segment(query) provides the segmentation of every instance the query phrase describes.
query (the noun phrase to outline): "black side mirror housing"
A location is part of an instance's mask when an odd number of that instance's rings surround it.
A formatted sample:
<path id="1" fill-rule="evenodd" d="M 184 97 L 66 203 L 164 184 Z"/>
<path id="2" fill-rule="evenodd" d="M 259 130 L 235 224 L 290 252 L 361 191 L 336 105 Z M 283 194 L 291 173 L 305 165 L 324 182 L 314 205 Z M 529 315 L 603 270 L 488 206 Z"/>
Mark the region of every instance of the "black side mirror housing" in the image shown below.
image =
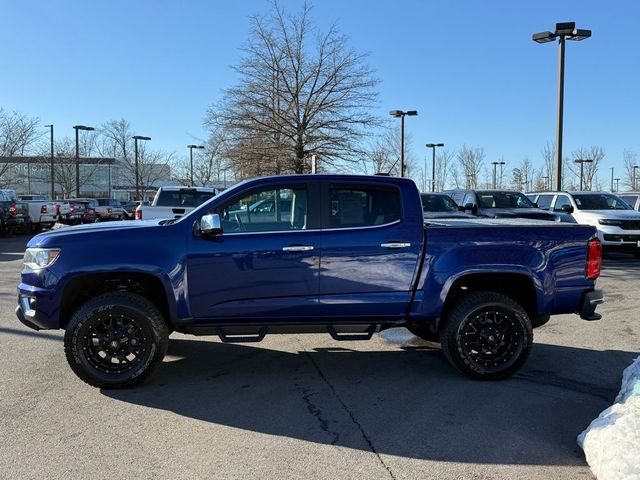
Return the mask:
<path id="1" fill-rule="evenodd" d="M 574 211 L 574 209 L 572 205 L 563 205 L 560 210 L 566 213 L 573 213 Z"/>

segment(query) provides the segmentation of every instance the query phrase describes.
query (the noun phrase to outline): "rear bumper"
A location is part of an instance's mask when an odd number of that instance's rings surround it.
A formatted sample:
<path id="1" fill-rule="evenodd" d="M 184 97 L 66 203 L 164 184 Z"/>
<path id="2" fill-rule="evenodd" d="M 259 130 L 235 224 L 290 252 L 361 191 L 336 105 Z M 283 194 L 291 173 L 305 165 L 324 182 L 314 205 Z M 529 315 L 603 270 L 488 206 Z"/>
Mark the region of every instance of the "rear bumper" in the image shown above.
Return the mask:
<path id="1" fill-rule="evenodd" d="M 581 307 L 579 313 L 581 318 L 584 320 L 592 321 L 601 319 L 603 316 L 595 312 L 596 309 L 599 304 L 603 303 L 604 299 L 603 290 L 593 290 L 584 294 L 581 304 Z"/>

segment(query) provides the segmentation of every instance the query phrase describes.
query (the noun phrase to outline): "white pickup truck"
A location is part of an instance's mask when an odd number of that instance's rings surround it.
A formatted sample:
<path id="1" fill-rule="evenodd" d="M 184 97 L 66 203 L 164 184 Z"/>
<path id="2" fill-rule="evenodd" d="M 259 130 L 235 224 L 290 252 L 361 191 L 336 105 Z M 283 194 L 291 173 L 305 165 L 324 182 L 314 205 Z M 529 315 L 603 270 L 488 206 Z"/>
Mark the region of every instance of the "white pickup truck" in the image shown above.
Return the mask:
<path id="1" fill-rule="evenodd" d="M 189 212 L 214 196 L 216 192 L 214 188 L 202 187 L 165 186 L 159 188 L 151 204 L 147 206 L 141 204 L 135 211 L 135 220 L 161 219 L 169 219 L 178 218 Z"/>
<path id="2" fill-rule="evenodd" d="M 59 209 L 56 202 L 48 200 L 46 196 L 33 194 L 26 194 L 22 195 L 18 195 L 17 198 L 28 206 L 29 214 L 31 221 L 31 228 L 33 232 L 37 232 L 45 228 L 49 229 L 53 227 L 60 213 Z"/>

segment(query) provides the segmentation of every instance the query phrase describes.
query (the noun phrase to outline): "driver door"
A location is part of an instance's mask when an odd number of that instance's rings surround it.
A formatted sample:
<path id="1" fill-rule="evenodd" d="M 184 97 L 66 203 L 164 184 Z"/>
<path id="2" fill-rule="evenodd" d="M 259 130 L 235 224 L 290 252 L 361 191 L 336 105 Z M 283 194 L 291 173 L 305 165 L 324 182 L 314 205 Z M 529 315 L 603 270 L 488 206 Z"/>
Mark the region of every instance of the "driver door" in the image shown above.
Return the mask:
<path id="1" fill-rule="evenodd" d="M 189 299 L 192 316 L 201 323 L 223 319 L 249 322 L 256 318 L 289 319 L 299 321 L 316 313 L 318 303 L 320 246 L 319 214 L 313 210 L 320 202 L 314 200 L 315 194 L 306 183 L 290 183 L 286 185 L 268 185 L 241 193 L 215 208 L 211 213 L 219 213 L 223 230 L 221 235 L 206 237 L 194 233 L 188 249 L 187 272 Z"/>

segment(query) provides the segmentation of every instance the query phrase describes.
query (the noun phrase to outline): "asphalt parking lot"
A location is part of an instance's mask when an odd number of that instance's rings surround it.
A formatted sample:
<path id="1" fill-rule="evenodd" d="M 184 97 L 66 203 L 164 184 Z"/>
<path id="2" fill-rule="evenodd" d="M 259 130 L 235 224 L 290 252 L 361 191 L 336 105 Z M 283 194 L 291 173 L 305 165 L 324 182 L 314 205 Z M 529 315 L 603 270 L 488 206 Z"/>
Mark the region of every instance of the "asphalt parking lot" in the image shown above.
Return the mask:
<path id="1" fill-rule="evenodd" d="M 606 303 L 599 308 L 605 319 L 588 323 L 572 315 L 554 317 L 548 325 L 536 330 L 534 350 L 524 369 L 506 382 L 474 382 L 457 373 L 434 346 L 419 340 L 404 330 L 389 331 L 368 342 L 335 342 L 327 335 L 269 336 L 260 344 L 223 345 L 217 338 L 196 338 L 173 334 L 163 366 L 143 384 L 135 389 L 102 391 L 86 386 L 71 372 L 64 357 L 61 331 L 35 332 L 21 325 L 14 315 L 16 287 L 27 236 L 0 238 L 0 464 L 3 478 L 226 478 L 509 479 L 592 478 L 575 438 L 613 400 L 618 392 L 622 371 L 640 352 L 640 261 L 624 255 L 606 259 L 599 286 L 605 290 Z"/>

